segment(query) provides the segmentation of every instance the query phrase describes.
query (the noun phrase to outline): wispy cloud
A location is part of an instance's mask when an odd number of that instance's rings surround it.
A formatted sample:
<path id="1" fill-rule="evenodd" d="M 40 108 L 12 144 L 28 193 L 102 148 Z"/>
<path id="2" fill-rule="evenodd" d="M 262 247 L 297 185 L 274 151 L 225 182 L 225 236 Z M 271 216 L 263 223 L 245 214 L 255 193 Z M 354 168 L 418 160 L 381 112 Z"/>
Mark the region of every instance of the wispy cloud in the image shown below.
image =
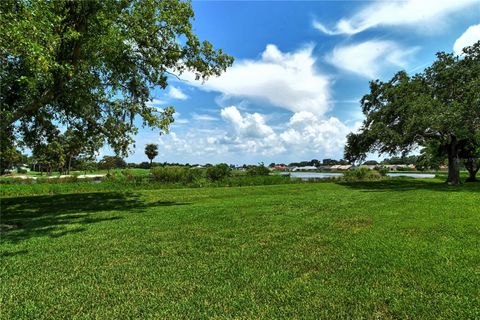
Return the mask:
<path id="1" fill-rule="evenodd" d="M 153 99 L 146 103 L 147 106 L 152 106 L 157 107 L 161 105 L 165 105 L 166 103 L 166 101 L 158 99 Z"/>
<path id="2" fill-rule="evenodd" d="M 392 66 L 404 68 L 408 67 L 408 62 L 410 58 L 418 49 L 417 47 L 411 48 L 405 48 L 393 41 L 375 40 L 368 41 L 335 47 L 331 53 L 325 57 L 327 61 L 338 68 L 370 79 L 380 77 L 384 69 Z"/>
<path id="3" fill-rule="evenodd" d="M 220 119 L 218 118 L 208 114 L 202 114 L 192 113 L 192 119 L 196 121 L 217 121 Z"/>
<path id="4" fill-rule="evenodd" d="M 175 112 L 174 115 L 174 125 L 179 125 L 188 124 L 190 122 L 189 120 L 182 117 L 180 112 Z"/>
<path id="5" fill-rule="evenodd" d="M 408 0 L 404 1 L 377 1 L 366 6 L 351 17 L 340 19 L 331 29 L 315 19 L 313 22 L 313 27 L 322 32 L 329 35 L 341 35 L 339 34 L 351 35 L 359 33 L 368 29 L 383 26 L 415 26 L 415 31 L 437 31 L 440 24 L 445 23 L 446 18 L 452 13 L 457 12 L 470 6 L 477 6 L 477 11 L 480 4 L 479 0 Z"/>

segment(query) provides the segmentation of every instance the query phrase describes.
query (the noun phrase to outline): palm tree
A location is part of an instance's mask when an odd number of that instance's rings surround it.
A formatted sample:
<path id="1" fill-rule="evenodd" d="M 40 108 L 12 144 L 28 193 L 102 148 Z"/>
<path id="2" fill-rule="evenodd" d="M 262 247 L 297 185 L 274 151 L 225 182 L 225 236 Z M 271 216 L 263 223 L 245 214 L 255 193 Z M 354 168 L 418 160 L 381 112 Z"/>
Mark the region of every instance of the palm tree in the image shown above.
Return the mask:
<path id="1" fill-rule="evenodd" d="M 158 155 L 158 145 L 154 144 L 146 144 L 145 149 L 145 153 L 149 159 L 150 161 L 150 167 L 152 166 L 152 162 L 154 158 Z"/>

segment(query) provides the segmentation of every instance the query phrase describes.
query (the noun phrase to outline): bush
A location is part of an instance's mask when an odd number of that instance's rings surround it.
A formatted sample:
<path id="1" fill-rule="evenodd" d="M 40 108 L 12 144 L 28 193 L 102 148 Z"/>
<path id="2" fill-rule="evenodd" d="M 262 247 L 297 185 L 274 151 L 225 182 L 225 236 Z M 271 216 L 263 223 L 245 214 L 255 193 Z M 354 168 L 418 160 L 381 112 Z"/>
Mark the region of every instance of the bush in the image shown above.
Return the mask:
<path id="1" fill-rule="evenodd" d="M 41 184 L 57 184 L 70 183 L 77 182 L 79 177 L 73 176 L 69 177 L 61 177 L 63 178 L 57 177 L 37 177 L 37 178 L 34 183 Z M 84 181 L 86 180 L 82 179 L 80 180 Z"/>
<path id="2" fill-rule="evenodd" d="M 0 183 L 1 185 L 6 184 L 31 184 L 36 183 L 36 180 L 31 178 L 26 179 L 22 179 L 13 177 L 3 177 L 0 179 Z"/>
<path id="3" fill-rule="evenodd" d="M 377 170 L 380 175 L 380 176 L 385 177 L 390 170 L 388 168 L 384 167 L 381 167 L 377 169 Z"/>
<path id="4" fill-rule="evenodd" d="M 346 171 L 344 175 L 345 179 L 349 181 L 353 181 L 372 180 L 376 180 L 382 177 L 381 176 L 378 171 L 372 171 L 365 167 L 361 167 L 354 170 Z"/>
<path id="5" fill-rule="evenodd" d="M 19 169 L 16 171 L 20 174 L 26 174 L 29 172 L 25 169 Z"/>
<path id="6" fill-rule="evenodd" d="M 133 171 L 134 170 L 129 169 L 125 169 L 121 171 L 122 176 L 125 177 L 126 180 L 130 181 L 135 179 L 135 175 Z"/>
<path id="7" fill-rule="evenodd" d="M 258 166 L 253 166 L 248 168 L 247 171 L 247 175 L 252 176 L 265 176 L 270 174 L 270 170 L 266 167 L 264 165 L 260 165 Z"/>
<path id="8" fill-rule="evenodd" d="M 200 178 L 202 173 L 198 170 L 190 170 L 189 168 L 177 166 L 168 166 L 166 167 L 154 167 L 151 169 L 151 173 L 154 179 L 166 183 L 191 183 Z"/>
<path id="9" fill-rule="evenodd" d="M 231 175 L 231 168 L 226 164 L 217 164 L 219 165 L 212 166 L 207 168 L 206 173 L 207 178 L 212 181 L 217 181 L 222 180 Z"/>

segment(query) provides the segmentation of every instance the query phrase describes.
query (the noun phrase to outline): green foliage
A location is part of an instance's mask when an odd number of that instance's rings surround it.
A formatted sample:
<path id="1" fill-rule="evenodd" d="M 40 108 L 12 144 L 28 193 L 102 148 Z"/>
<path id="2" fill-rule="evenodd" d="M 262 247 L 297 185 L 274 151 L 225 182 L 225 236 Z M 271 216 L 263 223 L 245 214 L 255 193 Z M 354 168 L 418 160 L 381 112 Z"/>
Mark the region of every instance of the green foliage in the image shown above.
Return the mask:
<path id="1" fill-rule="evenodd" d="M 377 180 L 381 178 L 381 174 L 379 174 L 379 172 L 372 170 L 367 169 L 369 168 L 364 167 L 360 167 L 353 170 L 347 170 L 344 174 L 344 178 L 348 181 L 356 181 L 373 180 Z"/>
<path id="2" fill-rule="evenodd" d="M 21 158 L 21 154 L 14 145 L 9 145 L 8 141 L 4 140 L 3 136 L 0 142 L 0 174 L 4 174 L 5 170 L 10 168 L 19 162 Z"/>
<path id="3" fill-rule="evenodd" d="M 151 164 L 153 160 L 158 154 L 158 145 L 156 144 L 146 144 L 145 149 L 145 153 L 150 161 L 150 165 Z"/>
<path id="4" fill-rule="evenodd" d="M 377 170 L 377 172 L 381 175 L 379 176 L 385 177 L 390 170 L 388 168 L 384 167 L 379 167 Z"/>
<path id="5" fill-rule="evenodd" d="M 166 167 L 155 167 L 151 169 L 151 173 L 154 179 L 161 182 L 166 183 L 181 183 L 185 184 L 187 183 L 191 183 L 201 177 L 201 172 L 197 170 L 193 170 L 185 167 L 175 166 L 168 166 Z"/>
<path id="6" fill-rule="evenodd" d="M 66 184 L 75 183 L 79 181 L 77 176 L 70 176 L 68 177 L 61 177 L 63 178 L 55 177 L 38 177 L 35 181 L 36 184 Z M 82 182 L 88 182 L 91 180 L 86 179 L 82 179 Z"/>
<path id="7" fill-rule="evenodd" d="M 0 1 L 0 56 L 2 67 L 0 73 L 2 92 L 0 96 L 1 136 L 13 147 L 17 136 L 30 148 L 40 143 L 49 143 L 59 135 L 62 127 L 72 128 L 76 134 L 84 135 L 91 139 L 95 148 L 106 142 L 111 145 L 116 154 L 125 155 L 137 131 L 134 119 L 139 117 L 144 125 L 157 129 L 162 133 L 167 132 L 175 111 L 172 106 L 167 106 L 161 111 L 147 103 L 152 99 L 151 90 L 156 87 L 164 89 L 168 86 L 169 77 L 178 75 L 185 71 L 195 72 L 202 79 L 218 75 L 233 63 L 233 58 L 216 49 L 208 41 L 202 41 L 194 34 L 192 24 L 194 13 L 190 1 L 172 0 L 166 1 L 148 0 L 30 1 Z"/>
<path id="8" fill-rule="evenodd" d="M 97 169 L 97 163 L 88 159 L 79 159 L 79 164 L 78 166 L 80 170 L 84 172 L 84 174 L 88 174 L 86 173 L 89 172 L 93 171 Z"/>
<path id="9" fill-rule="evenodd" d="M 270 170 L 262 164 L 261 165 L 255 166 L 250 166 L 247 170 L 247 175 L 252 176 L 263 176 L 268 175 L 270 174 Z"/>
<path id="10" fill-rule="evenodd" d="M 217 181 L 222 180 L 230 176 L 231 174 L 231 169 L 227 164 L 221 163 L 223 164 L 218 164 L 214 166 L 208 167 L 206 171 L 206 177 L 211 181 Z"/>
<path id="11" fill-rule="evenodd" d="M 411 76 L 403 71 L 396 74 L 391 80 L 384 82 L 377 80 L 370 82 L 370 92 L 361 99 L 363 112 L 366 118 L 359 133 L 348 134 L 344 157 L 350 161 L 363 160 L 368 151 L 391 154 L 406 154 L 420 145 L 428 152 L 435 151 L 435 157 L 443 156 L 448 158 L 449 172 L 447 183 L 456 184 L 460 183 L 458 159 L 464 145 L 480 143 L 475 137 L 480 130 L 480 64 L 480 41 L 471 47 L 464 49 L 465 54 L 461 57 L 439 52 L 436 61 L 421 73 Z"/>
<path id="12" fill-rule="evenodd" d="M 4 178 L 0 179 L 0 196 L 40 195 L 51 194 L 59 194 L 69 192 L 117 192 L 134 191 L 140 188 L 146 190 L 191 188 L 220 187 L 255 186 L 283 184 L 305 183 L 298 179 L 290 179 L 289 177 L 276 175 L 268 176 L 232 176 L 222 180 L 216 181 L 210 181 L 204 178 L 201 171 L 195 170 L 191 172 L 171 178 L 172 174 L 164 174 L 170 178 L 160 179 L 156 179 L 152 174 L 152 178 L 144 175 L 131 175 L 115 172 L 113 172 L 99 181 L 95 178 L 45 178 L 41 177 L 36 180 L 32 179 Z"/>
<path id="13" fill-rule="evenodd" d="M 18 168 L 17 173 L 22 174 L 26 174 L 29 172 L 25 169 L 19 169 Z"/>
<path id="14" fill-rule="evenodd" d="M 120 157 L 116 156 L 105 156 L 99 161 L 98 166 L 99 169 L 107 170 L 110 172 L 111 169 L 120 168 L 124 168 L 127 166 L 125 161 Z"/>

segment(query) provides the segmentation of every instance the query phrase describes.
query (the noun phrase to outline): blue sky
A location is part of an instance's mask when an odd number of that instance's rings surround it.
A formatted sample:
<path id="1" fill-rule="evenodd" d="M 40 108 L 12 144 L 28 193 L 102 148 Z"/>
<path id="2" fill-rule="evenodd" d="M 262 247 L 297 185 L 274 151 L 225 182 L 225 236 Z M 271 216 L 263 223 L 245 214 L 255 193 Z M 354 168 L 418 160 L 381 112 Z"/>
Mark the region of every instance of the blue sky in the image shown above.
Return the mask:
<path id="1" fill-rule="evenodd" d="M 145 143 L 158 143 L 160 153 L 156 161 L 191 163 L 266 163 L 342 157 L 346 133 L 357 130 L 362 120 L 359 99 L 368 92 L 368 81 L 377 78 L 387 80 L 398 70 L 407 70 L 410 74 L 421 70 L 433 61 L 437 51 L 460 52 L 461 48 L 480 39 L 480 0 L 352 1 L 264 2 L 204 1 L 193 2 L 196 17 L 193 24 L 196 34 L 235 57 L 235 63 L 225 74 L 202 83 L 186 72 L 181 75 L 182 81 L 172 79 L 167 90 L 155 90 L 152 104 L 159 107 L 174 105 L 177 112 L 169 135 L 162 136 L 147 128 L 140 129 L 129 162 L 147 161 L 143 151 Z"/>

